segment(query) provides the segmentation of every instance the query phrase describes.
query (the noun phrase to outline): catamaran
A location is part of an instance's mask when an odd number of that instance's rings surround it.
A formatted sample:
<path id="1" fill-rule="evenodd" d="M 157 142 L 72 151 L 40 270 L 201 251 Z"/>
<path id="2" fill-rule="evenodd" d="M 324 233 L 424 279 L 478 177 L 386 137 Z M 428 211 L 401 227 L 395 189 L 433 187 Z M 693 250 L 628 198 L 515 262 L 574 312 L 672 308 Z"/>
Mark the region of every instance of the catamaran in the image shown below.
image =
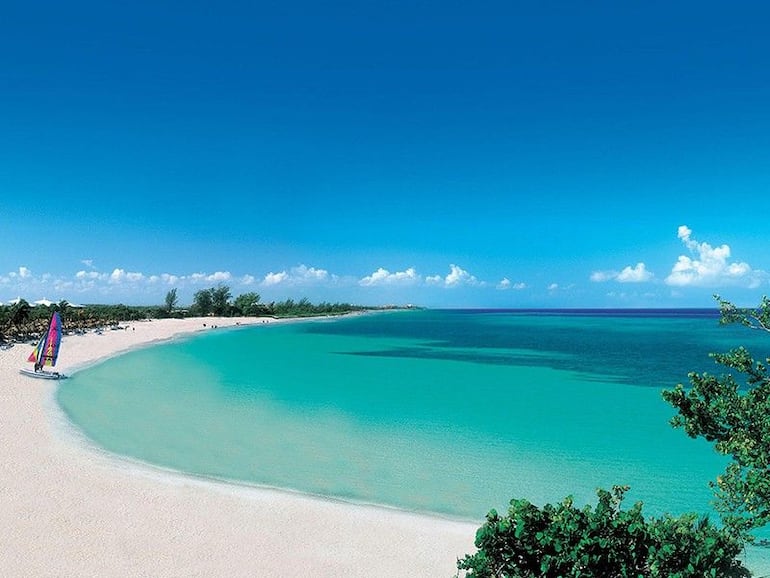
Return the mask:
<path id="1" fill-rule="evenodd" d="M 37 345 L 26 361 L 34 363 L 34 370 L 26 368 L 21 369 L 20 373 L 32 377 L 44 379 L 64 379 L 66 376 L 57 372 L 44 370 L 43 367 L 52 367 L 56 365 L 60 347 L 62 334 L 62 327 L 60 313 L 54 312 L 52 316 L 47 330 L 42 336 Z"/>

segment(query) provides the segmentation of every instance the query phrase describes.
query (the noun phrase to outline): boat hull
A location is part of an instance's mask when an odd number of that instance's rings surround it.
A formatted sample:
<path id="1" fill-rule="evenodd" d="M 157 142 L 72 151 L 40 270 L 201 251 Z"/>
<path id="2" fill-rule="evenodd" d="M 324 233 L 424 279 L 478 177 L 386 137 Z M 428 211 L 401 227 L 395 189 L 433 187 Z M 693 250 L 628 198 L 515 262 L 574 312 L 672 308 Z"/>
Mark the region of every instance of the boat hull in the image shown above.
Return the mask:
<path id="1" fill-rule="evenodd" d="M 20 373 L 27 376 L 39 379 L 54 380 L 65 379 L 66 376 L 57 372 L 41 371 L 34 372 L 34 370 L 26 369 L 20 369 Z"/>

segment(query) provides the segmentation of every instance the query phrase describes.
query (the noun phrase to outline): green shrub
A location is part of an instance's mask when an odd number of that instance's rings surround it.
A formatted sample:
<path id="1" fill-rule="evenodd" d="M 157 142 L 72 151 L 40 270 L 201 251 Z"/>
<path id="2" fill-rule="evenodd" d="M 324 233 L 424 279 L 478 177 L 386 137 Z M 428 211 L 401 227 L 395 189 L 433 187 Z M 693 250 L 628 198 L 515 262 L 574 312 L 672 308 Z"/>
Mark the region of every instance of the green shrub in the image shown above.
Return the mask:
<path id="1" fill-rule="evenodd" d="M 742 548 L 741 543 L 725 531 L 714 526 L 706 519 L 689 513 L 680 517 L 644 518 L 640 501 L 628 510 L 621 510 L 620 505 L 628 488 L 615 486 L 612 492 L 598 490 L 598 505 L 594 508 L 589 505 L 578 510 L 570 497 L 557 505 L 547 504 L 541 509 L 525 500 L 511 500 L 508 516 L 500 516 L 493 509 L 487 516 L 486 523 L 477 531 L 475 544 L 479 551 L 458 561 L 458 570 L 466 570 L 468 578 L 696 578 L 737 578 L 751 575 L 736 558 Z"/>

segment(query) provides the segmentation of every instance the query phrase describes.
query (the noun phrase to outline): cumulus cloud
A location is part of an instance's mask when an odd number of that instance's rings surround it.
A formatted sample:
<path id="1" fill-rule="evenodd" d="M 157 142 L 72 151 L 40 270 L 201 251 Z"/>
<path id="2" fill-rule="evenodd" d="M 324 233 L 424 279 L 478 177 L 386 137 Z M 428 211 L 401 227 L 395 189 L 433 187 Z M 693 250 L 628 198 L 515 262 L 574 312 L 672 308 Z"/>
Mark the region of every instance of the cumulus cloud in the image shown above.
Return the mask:
<path id="1" fill-rule="evenodd" d="M 128 272 L 119 268 L 115 268 L 111 274 L 110 273 L 109 279 L 111 283 L 121 283 L 126 282 L 135 283 L 140 281 L 144 279 L 144 274 L 137 272 Z"/>
<path id="2" fill-rule="evenodd" d="M 160 275 L 151 275 L 147 277 L 148 284 L 177 285 L 181 280 L 181 278 L 175 275 L 165 273 Z"/>
<path id="3" fill-rule="evenodd" d="M 521 290 L 526 288 L 526 284 L 522 282 L 512 283 L 508 278 L 504 278 L 496 285 L 497 289 L 502 290 L 510 290 L 508 289 L 517 290 Z"/>
<path id="4" fill-rule="evenodd" d="M 590 274 L 590 280 L 594 282 L 605 282 L 610 280 L 616 278 L 618 274 L 617 271 L 596 271 Z"/>
<path id="5" fill-rule="evenodd" d="M 479 281 L 472 275 L 460 267 L 454 264 L 450 264 L 450 272 L 444 277 L 437 275 L 429 276 L 425 278 L 426 283 L 433 285 L 441 285 L 447 287 L 455 287 L 465 285 L 475 286 L 479 284 Z"/>
<path id="6" fill-rule="evenodd" d="M 475 284 L 476 278 L 458 266 L 451 263 L 450 268 L 450 272 L 445 279 L 446 285 L 449 286 L 455 286 L 461 284 Z"/>
<path id="7" fill-rule="evenodd" d="M 414 268 L 409 268 L 404 271 L 394 272 L 392 273 L 386 269 L 379 267 L 374 273 L 359 280 L 359 285 L 364 286 L 402 285 L 410 285 L 421 281 L 419 276 Z"/>
<path id="8" fill-rule="evenodd" d="M 222 283 L 230 280 L 233 276 L 228 272 L 215 272 L 210 274 L 204 273 L 196 273 L 190 276 L 190 278 L 197 282 L 214 283 Z"/>
<path id="9" fill-rule="evenodd" d="M 225 282 L 231 280 L 232 276 L 230 272 L 222 272 L 218 271 L 210 275 L 206 280 L 213 282 Z"/>
<path id="10" fill-rule="evenodd" d="M 290 285 L 290 286 L 307 285 L 315 285 L 337 281 L 337 276 L 331 274 L 326 270 L 304 265 L 300 265 L 287 271 L 282 271 L 277 273 L 273 272 L 267 273 L 260 284 L 263 286 Z"/>
<path id="11" fill-rule="evenodd" d="M 183 277 L 182 279 L 188 279 L 195 284 L 215 284 L 229 282 L 232 278 L 232 274 L 229 272 L 223 272 L 219 271 L 210 274 L 206 273 L 194 273 L 187 277 Z"/>
<path id="12" fill-rule="evenodd" d="M 262 282 L 262 285 L 267 286 L 271 286 L 278 285 L 284 282 L 288 277 L 288 273 L 285 271 L 283 271 L 278 273 L 270 272 L 266 274 Z"/>
<path id="13" fill-rule="evenodd" d="M 648 270 L 643 262 L 639 262 L 633 267 L 627 266 L 619 272 L 610 270 L 604 271 L 596 271 L 591 274 L 590 280 L 594 282 L 604 282 L 612 280 L 622 283 L 640 283 L 649 281 L 654 277 L 653 273 Z"/>
<path id="14" fill-rule="evenodd" d="M 200 272 L 181 275 L 168 273 L 156 274 L 147 274 L 116 267 L 107 273 L 87 267 L 79 270 L 69 276 L 57 276 L 47 273 L 33 276 L 31 270 L 25 267 L 21 267 L 16 271 L 0 277 L 0 284 L 6 292 L 11 291 L 32 300 L 40 296 L 57 296 L 56 302 L 62 299 L 72 300 L 75 293 L 82 295 L 91 294 L 95 300 L 107 297 L 109 301 L 128 298 L 151 295 L 158 292 L 169 288 L 192 289 L 220 284 L 235 285 L 233 290 L 236 295 L 240 287 L 250 286 L 258 282 L 253 275 L 247 274 L 237 277 L 227 271 L 216 271 L 212 273 Z M 286 273 L 272 273 L 265 277 L 263 285 L 276 284 L 290 278 L 295 284 L 306 283 L 320 283 L 337 279 L 322 269 L 299 266 Z M 89 262 L 82 262 L 88 266 Z"/>
<path id="15" fill-rule="evenodd" d="M 749 264 L 744 262 L 730 262 L 731 250 L 729 246 L 725 244 L 718 247 L 713 247 L 707 242 L 699 242 L 692 238 L 692 231 L 685 225 L 678 227 L 678 237 L 689 251 L 691 255 L 680 255 L 665 282 L 673 286 L 686 286 L 713 287 L 723 285 L 741 285 L 750 288 L 757 288 L 767 276 L 765 272 L 757 270 L 753 270 Z"/>
<path id="16" fill-rule="evenodd" d="M 618 282 L 625 283 L 637 283 L 646 282 L 653 278 L 653 274 L 646 269 L 646 265 L 642 262 L 638 262 L 634 268 L 629 266 L 625 267 L 618 275 L 617 278 Z"/>
<path id="17" fill-rule="evenodd" d="M 297 266 L 299 267 L 292 268 L 291 272 L 293 277 L 298 280 L 309 281 L 324 281 L 329 278 L 329 274 L 327 270 L 314 268 L 315 267 L 308 267 L 304 265 Z"/>
<path id="18" fill-rule="evenodd" d="M 75 274 L 76 279 L 82 279 L 80 280 L 91 279 L 98 279 L 105 276 L 95 271 L 91 271 L 89 272 L 82 270 Z"/>
<path id="19" fill-rule="evenodd" d="M 22 266 L 16 271 L 12 271 L 7 274 L 10 279 L 28 279 L 32 277 L 32 271 L 26 267 Z"/>

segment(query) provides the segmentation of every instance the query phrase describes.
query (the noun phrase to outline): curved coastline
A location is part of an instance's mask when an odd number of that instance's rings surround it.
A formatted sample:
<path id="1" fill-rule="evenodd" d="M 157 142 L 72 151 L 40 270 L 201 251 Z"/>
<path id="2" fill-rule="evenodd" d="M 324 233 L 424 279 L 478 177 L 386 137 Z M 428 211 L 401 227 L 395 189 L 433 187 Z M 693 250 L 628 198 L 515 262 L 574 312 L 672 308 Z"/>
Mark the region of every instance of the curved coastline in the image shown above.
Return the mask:
<path id="1" fill-rule="evenodd" d="M 176 484 L 192 483 L 207 487 L 213 491 L 222 491 L 247 497 L 253 493 L 262 491 L 306 499 L 323 501 L 342 505 L 388 511 L 425 518 L 433 518 L 438 520 L 471 525 L 474 531 L 483 522 L 446 514 L 403 508 L 382 503 L 362 501 L 358 500 L 266 484 L 255 483 L 180 470 L 152 463 L 135 457 L 119 454 L 102 447 L 76 426 L 56 400 L 57 389 L 53 388 L 46 400 L 46 407 L 55 437 L 64 443 L 90 454 L 96 459 L 117 469 L 139 475 L 165 483 Z M 161 340 L 158 344 L 169 340 Z"/>
<path id="2" fill-rule="evenodd" d="M 0 487 L 12 506 L 0 512 L 0 520 L 7 531 L 0 536 L 0 555 L 8 575 L 193 576 L 407 576 L 447 576 L 456 573 L 456 559 L 472 551 L 476 524 L 373 505 L 358 504 L 274 488 L 251 486 L 178 473 L 114 455 L 96 446 L 72 425 L 55 400 L 57 383 L 39 382 L 20 375 L 17 370 L 24 365 L 28 347 L 19 345 L 0 352 L 0 375 L 2 379 L 0 432 L 5 441 L 0 456 L 6 466 L 0 474 Z M 263 324 L 263 318 L 217 319 L 207 318 L 134 323 L 126 330 L 66 337 L 62 348 L 61 371 L 67 374 L 127 351 L 208 329 Z"/>

